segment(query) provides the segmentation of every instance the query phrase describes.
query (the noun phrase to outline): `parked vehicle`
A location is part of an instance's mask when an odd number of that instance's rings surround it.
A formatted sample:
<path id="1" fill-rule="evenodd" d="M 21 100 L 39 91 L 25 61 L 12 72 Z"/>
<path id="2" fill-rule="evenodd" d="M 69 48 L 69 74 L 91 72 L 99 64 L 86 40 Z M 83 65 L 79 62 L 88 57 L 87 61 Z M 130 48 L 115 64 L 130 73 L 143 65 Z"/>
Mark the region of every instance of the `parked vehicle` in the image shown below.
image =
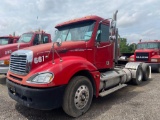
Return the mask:
<path id="1" fill-rule="evenodd" d="M 144 63 L 140 62 L 135 62 L 127 63 L 125 67 L 121 66 L 116 66 L 118 58 L 118 41 L 117 43 L 118 30 L 116 27 L 116 16 L 118 11 L 116 11 L 112 20 L 106 19 L 96 16 L 89 16 L 65 22 L 56 26 L 57 30 L 54 40 L 54 43 L 50 43 L 43 45 L 35 46 L 16 51 L 11 54 L 10 63 L 10 68 L 7 74 L 7 83 L 9 96 L 13 99 L 25 106 L 37 109 L 48 110 L 56 108 L 62 106 L 63 110 L 69 115 L 73 117 L 77 117 L 87 112 L 90 107 L 92 100 L 93 96 L 98 97 L 103 97 L 128 85 L 126 83 L 130 81 L 137 85 L 138 85 L 144 80 L 148 80 L 150 74 L 149 70 L 149 66 Z"/>
<path id="2" fill-rule="evenodd" d="M 144 62 L 148 63 L 151 67 L 153 71 L 158 71 L 156 72 L 160 73 L 160 40 L 149 40 L 151 41 L 146 41 L 140 42 L 137 44 L 137 48 L 132 56 L 130 56 L 129 61 L 136 62 Z"/>
<path id="3" fill-rule="evenodd" d="M 8 44 L 9 45 L 0 46 L 0 74 L 6 74 L 8 72 L 9 66 L 10 61 L 9 61 L 11 53 L 19 49 L 22 49 L 23 48 L 32 46 L 40 44 L 44 44 L 50 42 L 51 42 L 51 35 L 42 31 L 37 31 L 35 32 L 29 32 L 22 34 L 18 41 L 18 43 Z"/>
<path id="4" fill-rule="evenodd" d="M 0 46 L 3 45 L 5 45 L 15 43 L 19 40 L 19 36 L 14 36 L 10 35 L 8 36 L 0 36 Z"/>

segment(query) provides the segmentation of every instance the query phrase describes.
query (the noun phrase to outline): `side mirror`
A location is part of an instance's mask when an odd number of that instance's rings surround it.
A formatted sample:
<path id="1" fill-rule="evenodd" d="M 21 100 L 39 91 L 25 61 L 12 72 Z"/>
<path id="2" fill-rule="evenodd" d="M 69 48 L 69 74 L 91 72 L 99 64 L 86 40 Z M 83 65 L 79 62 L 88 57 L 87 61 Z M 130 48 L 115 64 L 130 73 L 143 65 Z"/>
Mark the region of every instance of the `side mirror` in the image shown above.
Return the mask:
<path id="1" fill-rule="evenodd" d="M 62 44 L 62 41 L 59 37 L 59 39 L 57 39 L 56 43 L 59 48 Z"/>
<path id="2" fill-rule="evenodd" d="M 110 24 L 111 26 L 111 28 L 115 28 L 116 26 L 116 21 L 112 20 Z"/>
<path id="3" fill-rule="evenodd" d="M 55 36 L 57 34 L 58 30 L 55 30 Z"/>

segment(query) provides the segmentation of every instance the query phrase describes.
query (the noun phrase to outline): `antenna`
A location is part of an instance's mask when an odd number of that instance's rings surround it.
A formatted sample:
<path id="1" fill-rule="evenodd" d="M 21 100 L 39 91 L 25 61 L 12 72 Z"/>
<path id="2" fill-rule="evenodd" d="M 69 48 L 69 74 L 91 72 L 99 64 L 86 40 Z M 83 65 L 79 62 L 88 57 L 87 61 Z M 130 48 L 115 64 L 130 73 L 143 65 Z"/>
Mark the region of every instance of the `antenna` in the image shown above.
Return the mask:
<path id="1" fill-rule="evenodd" d="M 13 33 L 13 36 L 15 36 L 15 30 Z"/>
<path id="2" fill-rule="evenodd" d="M 37 15 L 37 20 L 36 25 L 37 29 L 39 29 L 38 26 L 38 17 Z"/>

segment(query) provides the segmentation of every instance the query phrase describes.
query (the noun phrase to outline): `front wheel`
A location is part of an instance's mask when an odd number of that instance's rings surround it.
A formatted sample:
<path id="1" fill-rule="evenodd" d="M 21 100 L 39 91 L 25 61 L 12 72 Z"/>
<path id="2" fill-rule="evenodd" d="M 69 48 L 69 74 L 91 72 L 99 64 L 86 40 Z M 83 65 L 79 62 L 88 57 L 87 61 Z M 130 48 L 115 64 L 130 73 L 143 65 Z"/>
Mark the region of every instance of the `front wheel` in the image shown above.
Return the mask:
<path id="1" fill-rule="evenodd" d="M 77 76 L 73 78 L 69 83 L 65 91 L 65 92 L 63 100 L 63 104 L 62 106 L 64 111 L 69 115 L 73 117 L 77 117 L 85 113 L 90 107 L 92 101 L 93 95 L 93 89 L 91 81 L 87 78 L 83 76 Z"/>

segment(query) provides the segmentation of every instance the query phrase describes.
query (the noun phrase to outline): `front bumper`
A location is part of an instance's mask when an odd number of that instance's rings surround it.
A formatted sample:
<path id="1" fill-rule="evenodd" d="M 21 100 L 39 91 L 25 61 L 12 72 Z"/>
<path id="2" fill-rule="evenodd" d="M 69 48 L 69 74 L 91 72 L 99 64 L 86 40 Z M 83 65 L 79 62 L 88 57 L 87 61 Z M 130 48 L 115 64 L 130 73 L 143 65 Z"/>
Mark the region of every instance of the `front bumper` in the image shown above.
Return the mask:
<path id="1" fill-rule="evenodd" d="M 9 66 L 2 66 L 4 67 L 0 66 L 0 74 L 7 74 L 8 70 L 9 70 Z"/>
<path id="2" fill-rule="evenodd" d="M 149 67 L 150 65 L 152 70 L 156 70 L 160 67 L 160 63 L 148 63 Z"/>
<path id="3" fill-rule="evenodd" d="M 44 110 L 50 110 L 56 108 L 61 107 L 63 99 L 64 92 L 66 85 L 62 86 L 50 88 L 32 88 L 20 85 L 13 82 L 7 79 L 6 84 L 7 82 L 8 92 L 9 96 L 16 101 L 25 106 L 32 108 Z"/>

